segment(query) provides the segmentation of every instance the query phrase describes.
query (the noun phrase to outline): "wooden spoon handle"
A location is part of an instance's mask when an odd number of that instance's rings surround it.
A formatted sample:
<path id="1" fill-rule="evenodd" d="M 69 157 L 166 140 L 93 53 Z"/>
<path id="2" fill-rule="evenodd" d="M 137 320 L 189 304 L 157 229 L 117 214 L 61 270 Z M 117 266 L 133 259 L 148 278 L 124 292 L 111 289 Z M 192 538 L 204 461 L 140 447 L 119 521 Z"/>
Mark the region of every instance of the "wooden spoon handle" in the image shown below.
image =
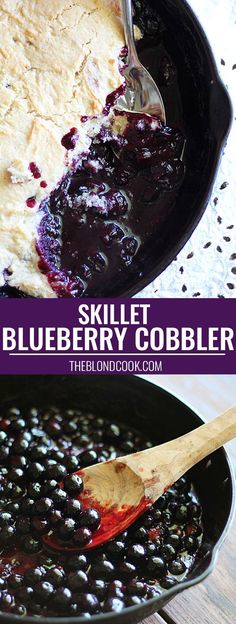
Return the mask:
<path id="1" fill-rule="evenodd" d="M 170 486 L 186 472 L 197 463 L 219 448 L 224 444 L 236 436 L 236 405 L 213 420 L 176 439 L 162 445 L 126 457 L 126 464 L 144 481 L 145 493 L 152 500 L 156 500 L 165 489 Z"/>

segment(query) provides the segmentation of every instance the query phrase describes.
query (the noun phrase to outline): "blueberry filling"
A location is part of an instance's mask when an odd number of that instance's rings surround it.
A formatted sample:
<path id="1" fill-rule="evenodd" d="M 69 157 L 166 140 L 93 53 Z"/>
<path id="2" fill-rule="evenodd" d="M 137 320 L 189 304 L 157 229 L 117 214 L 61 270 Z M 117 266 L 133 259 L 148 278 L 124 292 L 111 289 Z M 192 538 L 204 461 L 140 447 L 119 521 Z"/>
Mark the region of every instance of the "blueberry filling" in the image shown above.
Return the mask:
<path id="1" fill-rule="evenodd" d="M 99 526 L 100 518 L 97 509 L 83 509 L 79 498 L 83 489 L 83 481 L 74 471 L 97 462 L 102 462 L 123 454 L 150 447 L 154 442 L 147 440 L 144 435 L 116 423 L 78 409 L 62 410 L 56 407 L 21 409 L 13 407 L 2 413 L 0 423 L 0 610 L 9 614 L 57 616 L 90 615 L 101 612 L 120 611 L 126 607 L 140 604 L 166 590 L 182 580 L 194 565 L 202 539 L 203 531 L 201 519 L 202 509 L 188 476 L 183 477 L 161 496 L 159 500 L 128 529 L 102 547 L 82 552 L 78 549 L 87 544 Z M 55 533 L 65 546 L 72 542 L 79 551 L 74 553 L 52 551 L 45 545 L 44 537 Z"/>
<path id="2" fill-rule="evenodd" d="M 128 269 L 132 264 L 140 246 L 141 241 L 139 232 L 136 227 L 137 207 L 144 212 L 151 206 L 166 197 L 171 202 L 183 179 L 184 167 L 180 159 L 183 148 L 183 137 L 179 131 L 163 126 L 156 118 L 131 113 L 119 115 L 128 122 L 124 134 L 115 136 L 104 125 L 93 140 L 88 154 L 81 157 L 73 175 L 68 175 L 50 197 L 41 204 L 42 217 L 37 244 L 40 270 L 46 275 L 52 287 L 59 297 L 78 297 L 89 291 L 90 286 L 111 271 Z M 73 128 L 63 139 L 63 145 L 70 149 L 75 145 L 75 129 Z"/>

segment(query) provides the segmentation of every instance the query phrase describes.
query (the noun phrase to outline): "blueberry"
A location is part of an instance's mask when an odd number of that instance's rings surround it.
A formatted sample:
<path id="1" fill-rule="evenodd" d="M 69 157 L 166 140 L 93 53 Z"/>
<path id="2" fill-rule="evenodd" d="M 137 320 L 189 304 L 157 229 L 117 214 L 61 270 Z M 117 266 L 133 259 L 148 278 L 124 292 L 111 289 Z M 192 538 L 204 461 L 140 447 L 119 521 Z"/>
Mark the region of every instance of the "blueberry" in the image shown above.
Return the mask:
<path id="1" fill-rule="evenodd" d="M 149 514 L 145 514 L 144 518 L 143 519 L 143 525 L 145 528 L 149 528 L 152 527 L 153 523 L 153 516 Z"/>
<path id="2" fill-rule="evenodd" d="M 55 449 L 51 449 L 50 454 L 51 459 L 55 460 L 57 462 L 63 462 L 63 461 L 65 458 L 65 453 L 62 451 Z"/>
<path id="3" fill-rule="evenodd" d="M 27 607 L 26 609 L 25 605 L 20 605 L 16 604 L 18 605 L 14 605 L 11 610 L 12 613 L 21 617 L 26 615 L 27 613 Z"/>
<path id="4" fill-rule="evenodd" d="M 138 541 L 137 542 L 145 543 L 147 541 L 148 537 L 148 532 L 146 528 L 141 526 L 134 532 L 134 539 Z"/>
<path id="5" fill-rule="evenodd" d="M 54 465 L 52 465 L 47 468 L 47 471 L 46 469 L 48 479 L 52 479 L 58 481 L 58 482 L 64 478 L 67 472 L 66 467 L 61 464 L 57 464 L 57 463 Z"/>
<path id="6" fill-rule="evenodd" d="M 179 480 L 175 482 L 175 488 L 180 492 L 186 491 L 186 490 L 188 486 L 188 482 L 186 477 L 184 476 L 179 479 Z"/>
<path id="7" fill-rule="evenodd" d="M 34 590 L 36 597 L 36 598 L 40 603 L 43 602 L 43 603 L 47 601 L 53 593 L 54 589 L 52 584 L 47 581 L 41 581 L 35 585 Z"/>
<path id="8" fill-rule="evenodd" d="M 30 586 L 22 586 L 17 589 L 14 594 L 17 601 L 18 603 L 18 601 L 22 604 L 26 605 L 30 602 L 31 602 L 33 595 L 33 588 Z"/>
<path id="9" fill-rule="evenodd" d="M 52 584 L 54 588 L 56 588 L 62 585 L 63 581 L 64 581 L 65 575 L 64 571 L 60 568 L 55 567 L 53 568 L 48 570 L 45 577 L 45 580 Z"/>
<path id="10" fill-rule="evenodd" d="M 32 554 L 36 553 L 40 550 L 41 546 L 39 541 L 30 536 L 26 536 L 23 542 L 23 547 L 26 553 Z"/>
<path id="11" fill-rule="evenodd" d="M 136 563 L 144 560 L 146 555 L 146 551 L 145 547 L 141 544 L 133 544 L 131 545 L 130 545 L 127 552 L 127 556 L 130 561 Z"/>
<path id="12" fill-rule="evenodd" d="M 46 457 L 48 453 L 48 449 L 46 446 L 40 445 L 36 445 L 30 450 L 30 454 L 31 460 L 35 461 L 42 460 Z"/>
<path id="13" fill-rule="evenodd" d="M 55 592 L 52 603 L 52 605 L 58 612 L 66 610 L 71 600 L 72 596 L 71 592 L 69 588 L 63 587 L 59 587 Z"/>
<path id="14" fill-rule="evenodd" d="M 166 562 L 172 561 L 175 558 L 176 554 L 174 547 L 170 544 L 164 544 L 160 549 L 160 553 Z"/>
<path id="15" fill-rule="evenodd" d="M 176 585 L 177 582 L 176 579 L 172 577 L 167 575 L 167 576 L 162 579 L 159 581 L 162 588 L 166 589 L 167 590 Z"/>
<path id="16" fill-rule="evenodd" d="M 35 517 L 33 517 L 31 521 L 31 526 L 33 531 L 40 535 L 48 533 L 50 527 L 48 522 L 46 519 Z"/>
<path id="17" fill-rule="evenodd" d="M 63 519 L 62 512 L 59 510 L 53 510 L 50 516 L 50 520 L 49 521 L 52 527 L 56 527 L 60 525 Z"/>
<path id="18" fill-rule="evenodd" d="M 113 581 L 109 583 L 107 591 L 108 593 L 108 595 L 113 596 L 120 597 L 121 593 L 123 597 L 124 593 L 124 586 L 121 580 L 115 579 Z M 118 591 L 119 593 L 120 595 L 118 595 Z"/>
<path id="19" fill-rule="evenodd" d="M 146 569 L 151 578 L 160 578 L 165 574 L 166 570 L 166 566 L 164 561 L 161 557 L 153 556 L 155 557 L 150 557 L 147 561 Z"/>
<path id="20" fill-rule="evenodd" d="M 45 496 L 52 493 L 56 488 L 57 486 L 57 481 L 53 479 L 44 482 L 42 488 L 42 494 Z"/>
<path id="21" fill-rule="evenodd" d="M 62 521 L 59 527 L 58 535 L 61 540 L 69 540 L 76 534 L 75 531 L 75 521 L 71 518 L 67 518 L 63 520 Z"/>
<path id="22" fill-rule="evenodd" d="M 127 561 L 123 561 L 125 562 L 120 563 L 118 567 L 118 574 L 122 579 L 127 580 L 136 576 L 136 569 L 135 565 Z"/>
<path id="23" fill-rule="evenodd" d="M 20 504 L 17 502 L 12 501 L 12 502 L 7 503 L 6 507 L 5 508 L 6 512 L 8 512 L 14 516 L 15 518 L 20 512 Z"/>
<path id="24" fill-rule="evenodd" d="M 127 593 L 132 595 L 143 596 L 146 594 L 147 588 L 146 584 L 144 582 L 134 579 L 132 579 L 127 585 L 126 589 Z"/>
<path id="25" fill-rule="evenodd" d="M 45 471 L 45 469 L 43 465 L 38 462 L 32 462 L 28 469 L 27 470 L 27 476 L 30 481 L 35 481 L 40 480 L 43 478 Z"/>
<path id="26" fill-rule="evenodd" d="M 108 597 L 104 604 L 104 612 L 111 612 L 109 611 L 116 612 L 120 612 L 124 609 L 125 605 L 123 601 L 121 599 L 114 597 Z"/>
<path id="27" fill-rule="evenodd" d="M 83 488 L 83 482 L 80 476 L 75 474 L 71 475 L 68 475 L 64 480 L 64 485 L 65 491 L 72 495 L 79 494 L 82 492 Z"/>
<path id="28" fill-rule="evenodd" d="M 201 516 L 201 507 L 199 504 L 195 503 L 189 503 L 187 507 L 188 515 L 188 519 L 190 520 L 199 519 Z"/>
<path id="29" fill-rule="evenodd" d="M 174 575 L 176 576 L 182 574 L 186 571 L 186 566 L 182 560 L 176 560 L 171 562 L 170 561 L 168 568 L 169 566 L 169 571 Z"/>
<path id="30" fill-rule="evenodd" d="M 21 535 L 25 535 L 31 532 L 31 524 L 30 517 L 26 516 L 21 516 L 17 518 L 16 523 L 16 531 Z"/>
<path id="31" fill-rule="evenodd" d="M 87 587 L 88 583 L 88 578 L 86 574 L 86 573 L 81 570 L 77 570 L 79 571 L 71 572 L 69 575 L 67 581 L 68 587 L 74 592 L 78 591 L 82 591 Z"/>
<path id="32" fill-rule="evenodd" d="M 72 420 L 71 420 L 67 422 L 66 422 L 63 427 L 64 432 L 69 435 L 77 432 L 78 426 L 76 422 Z"/>
<path id="33" fill-rule="evenodd" d="M 41 484 L 37 482 L 32 482 L 28 484 L 27 492 L 29 497 L 36 500 L 38 498 L 41 496 L 42 488 Z"/>
<path id="34" fill-rule="evenodd" d="M 162 522 L 166 525 L 171 525 L 173 520 L 172 512 L 171 514 L 168 510 L 164 510 L 162 513 Z"/>
<path id="35" fill-rule="evenodd" d="M 78 470 L 80 466 L 79 461 L 79 459 L 74 455 L 70 455 L 70 456 L 66 458 L 65 463 L 66 470 L 69 472 L 74 472 Z"/>
<path id="36" fill-rule="evenodd" d="M 177 509 L 175 514 L 175 518 L 176 520 L 181 522 L 184 523 L 187 519 L 188 514 L 188 510 L 186 505 L 180 505 Z"/>
<path id="37" fill-rule="evenodd" d="M 52 499 L 55 506 L 59 508 L 64 507 L 67 497 L 66 493 L 63 489 L 59 488 L 57 488 L 53 491 L 52 495 Z"/>
<path id="38" fill-rule="evenodd" d="M 24 493 L 21 487 L 18 485 L 9 481 L 4 487 L 4 495 L 9 498 L 11 497 L 14 500 L 20 498 L 23 494 Z"/>
<path id="39" fill-rule="evenodd" d="M 125 599 L 126 606 L 136 606 L 142 604 L 143 600 L 144 599 L 136 595 L 128 595 L 130 596 L 126 596 L 126 601 Z"/>
<path id="40" fill-rule="evenodd" d="M 101 238 L 103 242 L 104 242 L 106 246 L 111 246 L 114 242 L 118 242 L 123 238 L 124 234 L 123 230 L 117 224 L 112 222 L 108 222 L 103 225 L 101 233 Z"/>
<path id="41" fill-rule="evenodd" d="M 119 559 L 123 557 L 125 553 L 125 543 L 122 541 L 118 539 L 116 540 L 115 540 L 108 542 L 107 547 L 106 549 L 109 556 L 113 559 Z"/>
<path id="42" fill-rule="evenodd" d="M 157 545 L 157 543 L 152 541 L 148 541 L 145 545 L 145 548 L 147 556 L 155 556 L 153 555 L 157 554 L 158 547 L 160 543 L 160 541 Z"/>
<path id="43" fill-rule="evenodd" d="M 93 614 L 97 612 L 99 608 L 99 603 L 97 598 L 95 594 L 87 593 L 83 594 L 81 594 L 80 599 L 79 605 L 82 612 L 84 613 L 89 612 L 87 613 Z"/>
<path id="44" fill-rule="evenodd" d="M 165 493 L 164 495 L 160 496 L 158 500 L 157 499 L 156 507 L 161 510 L 167 509 L 166 508 L 168 503 L 168 499 Z"/>
<path id="45" fill-rule="evenodd" d="M 81 515 L 82 506 L 80 501 L 77 499 L 68 499 L 65 506 L 65 514 L 73 518 L 79 518 Z"/>
<path id="46" fill-rule="evenodd" d="M 23 499 L 21 505 L 21 510 L 23 514 L 32 516 L 31 515 L 34 513 L 34 505 L 35 501 L 32 498 L 26 497 L 24 498 Z"/>
<path id="47" fill-rule="evenodd" d="M 92 532 L 96 530 L 99 527 L 101 519 L 101 515 L 100 514 L 96 509 L 91 508 L 81 512 L 80 518 L 80 526 L 82 527 L 86 527 L 92 531 Z"/>
<path id="48" fill-rule="evenodd" d="M 1 610 L 7 611 L 10 610 L 13 605 L 14 607 L 14 597 L 8 592 L 4 591 L 0 591 L 0 606 Z"/>
<path id="49" fill-rule="evenodd" d="M 178 535 L 174 533 L 170 533 L 168 537 L 168 543 L 172 545 L 174 547 L 175 551 L 177 550 L 180 544 L 180 539 L 179 535 Z"/>
<path id="50" fill-rule="evenodd" d="M 52 438 L 54 439 L 58 439 L 61 435 L 62 434 L 62 430 L 60 425 L 59 422 L 53 418 L 49 420 L 48 421 L 45 426 L 45 430 L 48 435 Z"/>
<path id="51" fill-rule="evenodd" d="M 69 558 L 67 562 L 67 567 L 69 571 L 80 570 L 86 571 L 88 567 L 88 562 L 86 556 L 83 554 L 79 554 L 81 555 L 75 555 Z"/>
<path id="52" fill-rule="evenodd" d="M 13 589 L 17 589 L 19 587 L 23 585 L 23 576 L 20 574 L 12 573 L 8 578 L 7 583 L 8 581 L 8 586 Z"/>
<path id="53" fill-rule="evenodd" d="M 24 419 L 20 418 L 18 418 L 14 420 L 13 419 L 9 427 L 9 429 L 13 432 L 18 432 L 22 431 L 26 427 L 26 423 Z"/>
<path id="54" fill-rule="evenodd" d="M 79 547 L 83 547 L 87 545 L 91 540 L 92 536 L 92 532 L 87 528 L 86 527 L 82 527 L 78 529 L 74 532 L 73 539 L 74 544 L 78 546 Z"/>
<path id="55" fill-rule="evenodd" d="M 12 449 L 15 454 L 19 454 L 24 453 L 28 450 L 29 446 L 29 441 L 25 438 L 21 436 L 13 442 Z"/>
<path id="56" fill-rule="evenodd" d="M 45 569 L 41 566 L 42 567 L 37 566 L 39 567 L 28 569 L 25 573 L 25 579 L 26 583 L 28 583 L 33 586 L 37 583 L 39 583 L 44 578 L 45 574 Z"/>
<path id="57" fill-rule="evenodd" d="M 5 526 L 1 529 L 0 534 L 0 545 L 3 546 L 8 546 L 13 544 L 11 543 L 14 543 L 16 531 L 14 526 Z"/>
<path id="58" fill-rule="evenodd" d="M 0 527 L 7 526 L 13 522 L 13 515 L 11 513 L 7 512 L 0 512 Z"/>
<path id="59" fill-rule="evenodd" d="M 0 447 L 0 464 L 1 464 L 5 465 L 8 461 L 9 455 L 9 448 L 7 447 Z"/>
<path id="60" fill-rule="evenodd" d="M 94 579 L 90 584 L 90 589 L 91 593 L 96 595 L 100 601 L 104 600 L 107 590 L 107 585 L 105 581 L 101 579 Z"/>
<path id="61" fill-rule="evenodd" d="M 93 449 L 89 449 L 81 453 L 79 458 L 80 460 L 81 467 L 91 466 L 92 465 L 97 463 L 98 461 L 98 456 L 97 452 Z"/>
<path id="62" fill-rule="evenodd" d="M 130 440 L 124 440 L 121 445 L 121 447 L 120 447 L 123 452 L 127 454 L 130 453 L 134 452 L 134 443 Z"/>
<path id="63" fill-rule="evenodd" d="M 46 497 L 44 498 L 40 498 L 35 504 L 35 512 L 41 516 L 45 516 L 49 514 L 52 511 L 53 507 L 53 502 L 50 497 Z"/>
<path id="64" fill-rule="evenodd" d="M 93 578 L 108 580 L 112 579 L 114 577 L 115 569 L 115 568 L 111 561 L 105 559 L 105 560 L 98 561 L 94 564 L 92 565 L 91 570 L 91 574 Z"/>
<path id="65" fill-rule="evenodd" d="M 118 425 L 111 423 L 106 428 L 105 433 L 106 437 L 110 440 L 115 440 L 119 439 L 120 435 L 121 435 L 120 428 Z"/>
<path id="66" fill-rule="evenodd" d="M 11 463 L 12 467 L 19 468 L 25 468 L 27 465 L 27 460 L 25 456 L 23 455 L 11 455 Z"/>
<path id="67" fill-rule="evenodd" d="M 190 535 L 184 538 L 184 547 L 188 553 L 192 554 L 193 553 L 198 549 L 198 543 L 195 537 Z"/>

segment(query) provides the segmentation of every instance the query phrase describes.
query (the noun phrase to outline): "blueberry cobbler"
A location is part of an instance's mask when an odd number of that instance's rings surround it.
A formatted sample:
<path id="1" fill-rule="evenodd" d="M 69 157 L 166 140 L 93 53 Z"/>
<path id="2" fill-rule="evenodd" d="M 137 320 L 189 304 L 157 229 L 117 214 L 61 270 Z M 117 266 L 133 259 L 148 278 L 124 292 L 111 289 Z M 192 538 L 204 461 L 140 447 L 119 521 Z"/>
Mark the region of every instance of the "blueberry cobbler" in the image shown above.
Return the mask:
<path id="1" fill-rule="evenodd" d="M 98 509 L 91 507 L 83 508 L 82 498 L 83 480 L 77 472 L 88 466 L 152 446 L 153 442 L 145 438 L 143 434 L 79 409 L 62 409 L 52 406 L 39 409 L 35 407 L 23 409 L 14 406 L 1 412 L 0 429 L 0 611 L 9 614 L 25 615 L 64 616 L 68 617 L 77 615 L 86 617 L 103 612 L 118 612 L 129 606 L 139 605 L 167 590 L 184 579 L 195 563 L 202 540 L 202 509 L 188 475 L 181 478 L 127 530 L 101 547 L 84 549 L 99 529 L 100 514 Z M 50 541 L 60 543 L 60 551 L 50 547 Z"/>
<path id="2" fill-rule="evenodd" d="M 0 285 L 3 294 L 9 287 L 30 296 L 43 298 L 93 296 L 108 292 L 118 273 L 141 270 L 138 261 L 139 250 L 158 225 L 170 213 L 183 178 L 183 137 L 179 129 L 163 126 L 159 119 L 140 115 L 119 113 L 115 106 L 118 97 L 125 89 L 124 71 L 127 54 L 120 17 L 119 0 L 50 0 L 27 0 L 2 0 L 0 7 L 0 147 Z M 162 30 L 161 22 L 147 2 L 135 1 L 136 38 L 151 42 L 159 36 Z M 166 85 L 175 79 L 175 71 L 166 58 L 159 63 L 159 84 Z"/>

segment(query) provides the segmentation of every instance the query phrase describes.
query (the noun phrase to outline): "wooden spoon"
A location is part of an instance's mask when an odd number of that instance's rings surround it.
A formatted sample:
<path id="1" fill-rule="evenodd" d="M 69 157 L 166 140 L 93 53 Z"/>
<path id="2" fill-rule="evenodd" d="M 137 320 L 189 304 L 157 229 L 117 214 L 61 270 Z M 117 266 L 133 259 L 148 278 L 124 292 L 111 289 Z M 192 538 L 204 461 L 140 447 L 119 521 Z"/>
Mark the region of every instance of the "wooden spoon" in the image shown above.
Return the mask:
<path id="1" fill-rule="evenodd" d="M 236 405 L 210 422 L 174 440 L 152 448 L 89 467 L 77 472 L 84 480 L 84 492 L 79 496 L 84 508 L 95 508 L 101 512 L 101 523 L 88 546 L 82 548 L 60 545 L 52 535 L 44 537 L 44 542 L 49 546 L 58 550 L 75 552 L 98 546 L 115 537 L 126 529 L 166 491 L 176 481 L 193 466 L 236 436 Z"/>

